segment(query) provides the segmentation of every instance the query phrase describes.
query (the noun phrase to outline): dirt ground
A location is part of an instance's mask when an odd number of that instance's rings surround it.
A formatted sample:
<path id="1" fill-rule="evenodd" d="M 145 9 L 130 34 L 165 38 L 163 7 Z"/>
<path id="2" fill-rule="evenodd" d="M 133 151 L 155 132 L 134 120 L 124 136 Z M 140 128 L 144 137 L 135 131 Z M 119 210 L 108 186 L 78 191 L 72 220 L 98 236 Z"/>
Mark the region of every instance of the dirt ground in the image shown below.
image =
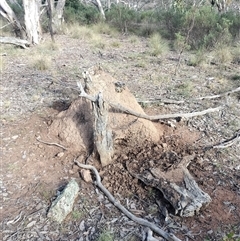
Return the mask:
<path id="1" fill-rule="evenodd" d="M 224 65 L 209 63 L 194 67 L 188 64 L 192 53 L 183 53 L 177 75 L 174 74 L 178 63 L 178 53 L 171 50 L 165 58 L 150 56 L 146 39 L 133 40 L 132 36 L 115 36 L 101 35 L 107 46 L 99 48 L 90 41 L 77 39 L 64 35 L 56 36 L 56 44 L 52 45 L 48 36 L 42 46 L 24 50 L 15 49 L 11 46 L 1 46 L 3 67 L 0 90 L 1 100 L 1 178 L 0 183 L 1 205 L 1 225 L 3 229 L 0 235 L 0 240 L 76 240 L 87 241 L 100 240 L 101 234 L 111 233 L 115 240 L 139 241 L 144 239 L 145 229 L 121 214 L 96 187 L 90 183 L 85 183 L 79 175 L 79 169 L 72 161 L 78 157 L 83 163 L 89 153 L 80 150 L 77 154 L 53 144 L 49 145 L 38 141 L 39 136 L 45 142 L 62 144 L 62 140 L 50 135 L 49 128 L 59 112 L 66 110 L 79 93 L 75 82 L 81 80 L 81 72 L 95 65 L 99 65 L 115 79 L 124 83 L 139 101 L 158 100 L 157 102 L 143 102 L 144 112 L 150 114 L 183 113 L 204 110 L 211 107 L 223 107 L 220 111 L 192 118 L 160 121 L 153 124 L 162 134 L 159 143 L 149 143 L 133 147 L 128 141 L 122 142 L 112 165 L 101 168 L 99 161 L 93 158 L 90 163 L 97 167 L 103 183 L 123 205 L 136 215 L 154 223 L 166 231 L 172 232 L 182 240 L 240 240 L 240 143 L 239 138 L 230 146 L 225 148 L 207 149 L 205 147 L 230 139 L 240 130 L 240 98 L 239 91 L 219 98 L 198 100 L 197 97 L 207 96 L 224 93 L 240 86 L 240 67 L 238 63 Z M 184 218 L 174 215 L 171 205 L 164 199 L 161 192 L 146 185 L 129 174 L 126 169 L 126 161 L 137 160 L 141 163 L 147 159 L 157 160 L 162 158 L 166 162 L 162 154 L 173 152 L 180 157 L 191 154 L 196 156 L 188 168 L 200 188 L 211 196 L 212 203 L 193 217 Z M 80 192 L 70 216 L 60 225 L 46 218 L 46 214 L 51 203 L 71 178 L 75 178 L 80 185 Z M 37 69 L 34 61 L 37 56 L 44 56 L 45 61 L 50 60 L 50 65 L 44 70 Z M 164 213 L 166 207 L 169 215 L 167 219 Z M 169 105 L 169 100 L 179 101 Z"/>

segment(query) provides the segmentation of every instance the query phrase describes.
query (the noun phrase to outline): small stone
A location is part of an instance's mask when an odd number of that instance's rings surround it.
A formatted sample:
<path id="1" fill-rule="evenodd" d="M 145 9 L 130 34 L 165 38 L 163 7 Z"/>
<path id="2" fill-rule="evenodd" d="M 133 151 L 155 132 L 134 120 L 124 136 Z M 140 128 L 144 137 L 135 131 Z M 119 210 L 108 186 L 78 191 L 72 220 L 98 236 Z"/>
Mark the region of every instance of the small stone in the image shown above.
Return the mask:
<path id="1" fill-rule="evenodd" d="M 16 140 L 18 137 L 18 135 L 15 135 L 11 137 L 13 138 L 11 139 Z"/>
<path id="2" fill-rule="evenodd" d="M 85 182 L 90 183 L 88 182 L 93 182 L 91 175 L 90 170 L 87 170 L 83 169 L 80 171 L 81 175 L 81 176 Z"/>
<path id="3" fill-rule="evenodd" d="M 64 152 L 61 152 L 57 154 L 57 158 L 58 157 L 60 158 L 64 156 Z"/>

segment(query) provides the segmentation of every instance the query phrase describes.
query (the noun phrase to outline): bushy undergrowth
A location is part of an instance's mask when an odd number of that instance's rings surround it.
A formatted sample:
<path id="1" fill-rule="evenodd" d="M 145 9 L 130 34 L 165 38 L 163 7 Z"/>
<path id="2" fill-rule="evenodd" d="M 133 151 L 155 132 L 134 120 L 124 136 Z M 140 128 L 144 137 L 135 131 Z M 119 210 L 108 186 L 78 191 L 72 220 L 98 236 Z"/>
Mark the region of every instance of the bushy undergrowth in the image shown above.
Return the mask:
<path id="1" fill-rule="evenodd" d="M 220 14 L 214 9 L 207 5 L 197 8 L 185 5 L 180 9 L 174 7 L 166 9 L 157 9 L 138 11 L 131 9 L 124 5 L 119 4 L 117 5 L 112 5 L 111 9 L 105 11 L 106 17 L 106 23 L 120 32 L 129 33 L 148 37 L 157 32 L 160 33 L 163 38 L 170 40 L 173 44 L 172 46 L 178 50 L 182 48 L 186 50 L 190 49 L 194 50 L 203 49 L 212 50 L 218 45 L 230 45 L 235 41 L 239 40 L 240 36 L 239 30 L 240 22 L 240 17 L 239 13 L 229 12 Z M 85 5 L 76 0 L 66 0 L 65 17 L 66 22 L 77 22 L 81 24 L 86 24 L 99 23 L 102 21 L 99 15 L 97 8 L 92 5 Z"/>
<path id="2" fill-rule="evenodd" d="M 91 24 L 99 22 L 101 20 L 99 12 L 95 6 L 89 4 L 87 5 L 82 3 L 78 0 L 66 0 L 66 2 L 64 12 L 64 18 L 66 22 L 70 23 L 87 24 Z"/>

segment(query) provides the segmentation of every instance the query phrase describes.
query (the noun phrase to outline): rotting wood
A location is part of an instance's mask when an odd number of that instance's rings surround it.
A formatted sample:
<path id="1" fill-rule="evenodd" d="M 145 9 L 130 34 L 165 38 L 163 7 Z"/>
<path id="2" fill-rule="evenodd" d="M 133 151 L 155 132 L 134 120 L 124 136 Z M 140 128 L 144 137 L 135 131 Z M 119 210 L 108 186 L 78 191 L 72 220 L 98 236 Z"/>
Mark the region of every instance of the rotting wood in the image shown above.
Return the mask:
<path id="1" fill-rule="evenodd" d="M 163 194 L 166 200 L 170 202 L 175 210 L 175 214 L 181 216 L 186 217 L 193 216 L 198 213 L 201 208 L 208 205 L 212 201 L 209 195 L 201 190 L 198 186 L 194 179 L 191 175 L 186 167 L 188 166 L 190 162 L 194 159 L 194 155 L 184 157 L 178 164 L 171 167 L 164 171 L 161 165 L 161 161 L 156 159 L 155 168 L 150 168 L 144 167 L 139 161 L 133 160 L 127 162 L 127 169 L 131 175 L 140 180 L 144 182 L 146 185 L 154 187 L 160 190 Z M 168 159 L 172 159 L 178 162 L 179 158 L 177 156 L 173 156 Z"/>
<path id="2" fill-rule="evenodd" d="M 0 43 L 7 44 L 11 44 L 19 46 L 25 49 L 31 44 L 26 40 L 21 39 L 12 37 L 0 37 Z"/>
<path id="3" fill-rule="evenodd" d="M 109 106 L 110 106 L 116 110 L 121 111 L 125 113 L 133 115 L 140 118 L 146 119 L 152 121 L 156 121 L 166 119 L 184 118 L 189 118 L 203 115 L 221 110 L 222 108 L 221 106 L 214 108 L 210 108 L 202 111 L 187 113 L 177 113 L 173 114 L 157 115 L 151 116 L 144 114 L 138 113 L 123 106 L 122 105 L 109 102 L 108 101 Z M 86 98 L 91 101 L 96 101 L 96 97 L 93 97 L 85 92 L 80 82 L 77 82 L 77 84 L 80 90 L 80 95 L 78 96 Z"/>
<path id="4" fill-rule="evenodd" d="M 116 207 L 130 219 L 137 223 L 141 225 L 149 228 L 156 233 L 164 238 L 169 241 L 181 241 L 181 240 L 171 233 L 168 233 L 164 231 L 154 224 L 142 218 L 137 217 L 130 212 L 123 206 L 121 205 L 119 201 L 117 201 L 109 191 L 102 185 L 100 176 L 97 170 L 94 166 L 90 165 L 87 165 L 80 163 L 76 160 L 74 160 L 74 163 L 81 168 L 83 168 L 91 170 L 94 174 L 96 178 L 95 185 L 99 187 L 99 188 L 107 197 L 112 204 Z"/>

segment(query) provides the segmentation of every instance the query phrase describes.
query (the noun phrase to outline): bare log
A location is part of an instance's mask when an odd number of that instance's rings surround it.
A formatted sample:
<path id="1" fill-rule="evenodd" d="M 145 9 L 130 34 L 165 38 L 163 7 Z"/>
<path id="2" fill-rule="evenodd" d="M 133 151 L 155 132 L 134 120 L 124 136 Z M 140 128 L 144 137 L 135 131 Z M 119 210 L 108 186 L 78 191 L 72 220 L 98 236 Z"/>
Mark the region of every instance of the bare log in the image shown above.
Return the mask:
<path id="1" fill-rule="evenodd" d="M 26 40 L 21 39 L 12 37 L 0 37 L 0 43 L 7 44 L 11 44 L 19 46 L 25 49 L 31 44 Z"/>
<path id="2" fill-rule="evenodd" d="M 76 160 L 73 162 L 81 168 L 83 168 L 88 169 L 92 171 L 96 177 L 95 185 L 97 185 L 101 191 L 105 194 L 111 203 L 116 207 L 130 219 L 137 223 L 141 225 L 149 228 L 153 231 L 166 239 L 166 240 L 171 241 L 182 241 L 175 236 L 175 235 L 166 232 L 161 229 L 154 224 L 142 218 L 137 217 L 134 215 L 123 206 L 121 205 L 119 201 L 117 201 L 109 191 L 102 185 L 100 176 L 98 172 L 94 166 L 82 164 L 80 163 Z"/>

